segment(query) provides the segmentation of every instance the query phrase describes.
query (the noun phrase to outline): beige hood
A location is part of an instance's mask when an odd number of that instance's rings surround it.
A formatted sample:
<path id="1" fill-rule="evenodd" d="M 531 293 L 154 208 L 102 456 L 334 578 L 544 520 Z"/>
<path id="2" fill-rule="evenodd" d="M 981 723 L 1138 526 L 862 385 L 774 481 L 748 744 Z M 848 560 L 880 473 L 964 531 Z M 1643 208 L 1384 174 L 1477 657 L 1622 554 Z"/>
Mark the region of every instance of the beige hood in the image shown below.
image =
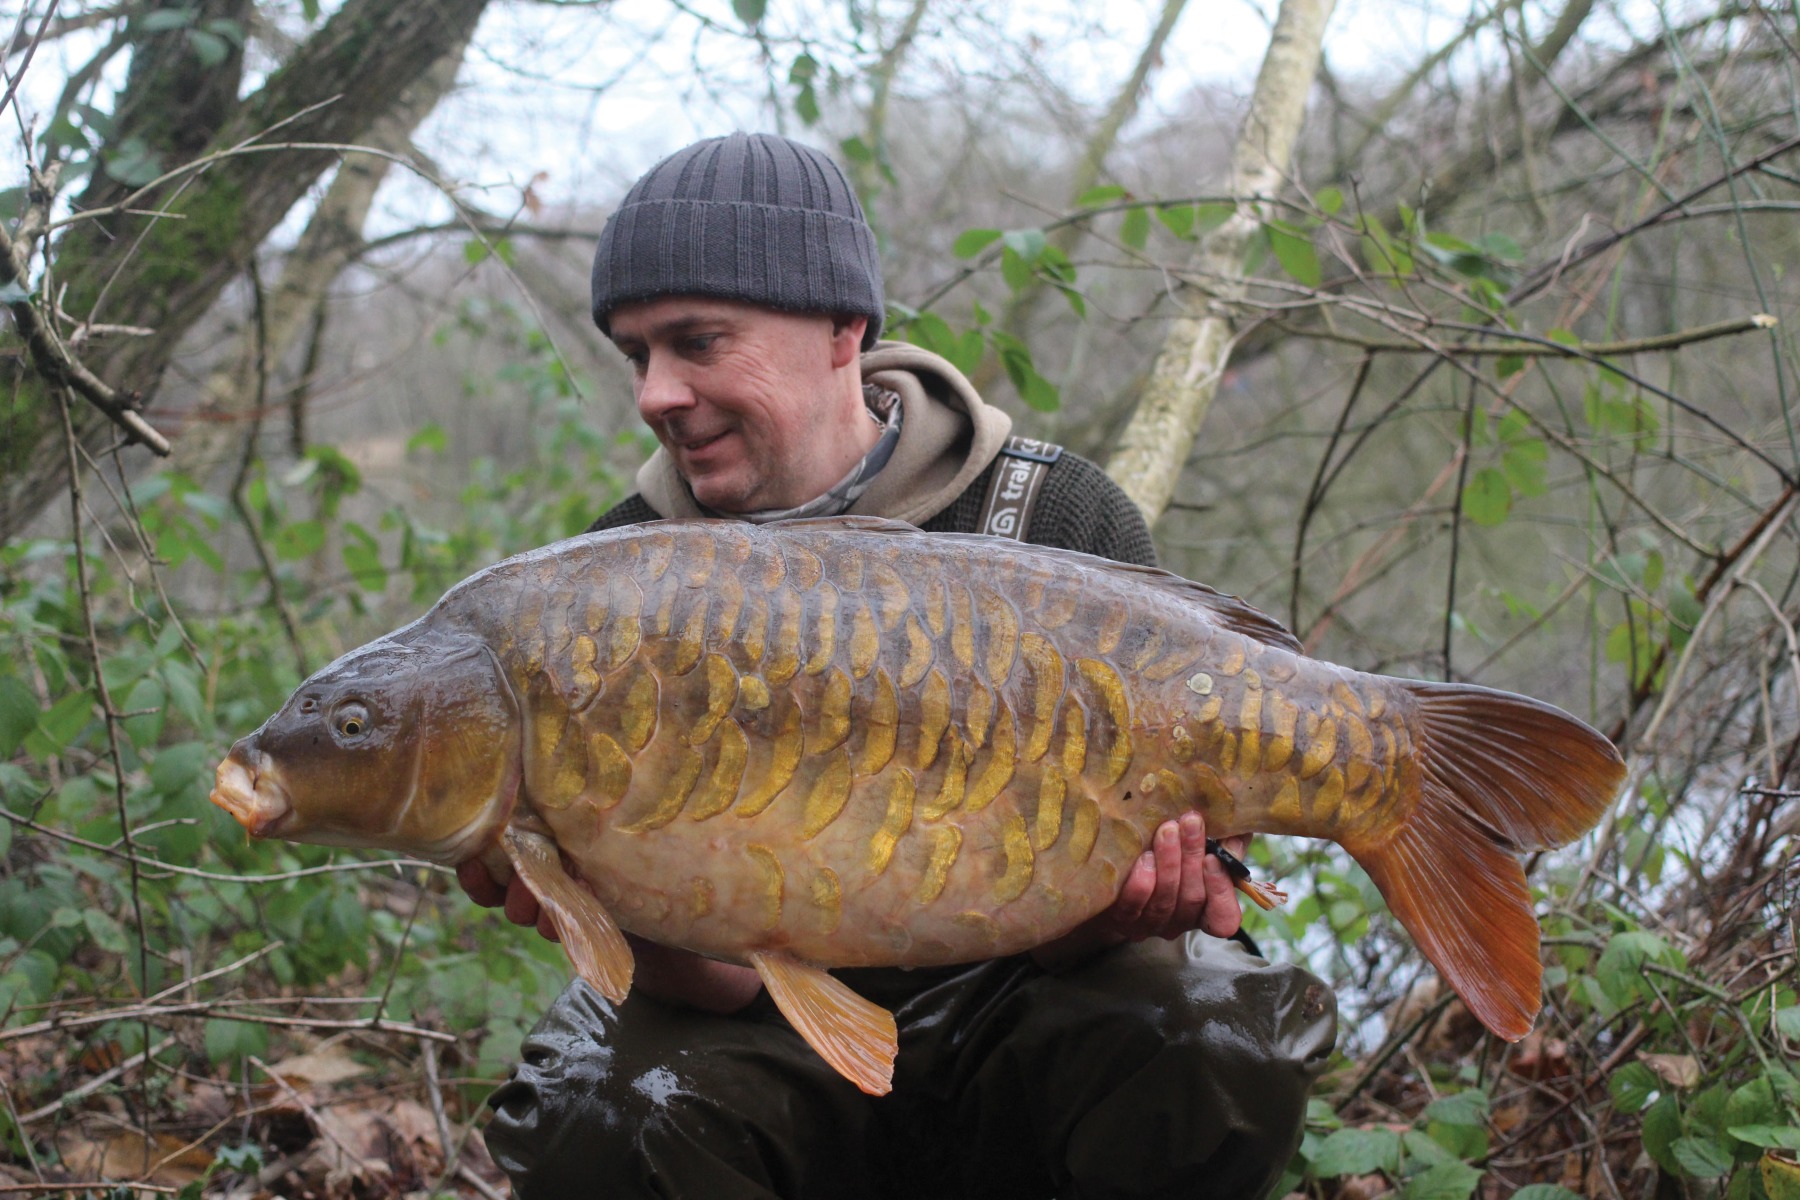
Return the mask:
<path id="1" fill-rule="evenodd" d="M 907 343 L 882 340 L 860 358 L 863 380 L 899 394 L 905 411 L 900 440 L 891 459 L 849 511 L 921 524 L 946 508 L 987 468 L 1009 436 L 1012 422 L 1008 414 L 984 403 L 961 372 L 944 358 Z M 643 499 L 663 517 L 682 518 L 704 516 L 675 469 L 668 453 L 660 447 L 638 471 L 636 482 Z"/>

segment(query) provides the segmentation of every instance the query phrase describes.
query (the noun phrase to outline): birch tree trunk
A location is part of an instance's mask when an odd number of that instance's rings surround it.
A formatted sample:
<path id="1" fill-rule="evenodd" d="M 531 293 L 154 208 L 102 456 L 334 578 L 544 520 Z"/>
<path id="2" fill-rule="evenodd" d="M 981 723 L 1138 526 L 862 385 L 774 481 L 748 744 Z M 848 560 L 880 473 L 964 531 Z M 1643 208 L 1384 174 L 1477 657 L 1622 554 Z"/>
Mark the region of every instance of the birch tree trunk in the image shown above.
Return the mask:
<path id="1" fill-rule="evenodd" d="M 1282 187 L 1319 61 L 1322 35 L 1336 0 L 1283 0 L 1234 154 L 1229 193 L 1240 198 L 1234 215 L 1202 240 L 1191 268 L 1205 288 L 1183 287 L 1176 298 L 1190 310 L 1172 323 L 1135 411 L 1106 470 L 1154 524 L 1167 507 L 1230 356 L 1236 335 L 1235 303 L 1244 293 L 1244 259 L 1256 232 L 1267 216 L 1267 203 Z"/>

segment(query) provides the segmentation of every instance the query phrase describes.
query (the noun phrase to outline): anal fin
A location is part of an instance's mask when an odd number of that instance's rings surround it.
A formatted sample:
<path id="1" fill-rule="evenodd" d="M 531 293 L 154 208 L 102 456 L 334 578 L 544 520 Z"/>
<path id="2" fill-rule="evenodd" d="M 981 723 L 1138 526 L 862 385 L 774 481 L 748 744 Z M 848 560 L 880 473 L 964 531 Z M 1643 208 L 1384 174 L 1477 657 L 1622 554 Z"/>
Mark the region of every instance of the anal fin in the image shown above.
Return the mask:
<path id="1" fill-rule="evenodd" d="M 634 969 L 634 956 L 619 927 L 594 897 L 565 871 L 556 844 L 545 836 L 509 827 L 502 834 L 501 842 L 513 867 L 551 918 L 561 942 L 578 974 L 614 1004 L 622 1002 L 630 990 Z"/>
<path id="2" fill-rule="evenodd" d="M 800 1035 L 837 1071 L 869 1095 L 885 1095 L 891 1091 L 894 1060 L 897 1054 L 897 1028 L 892 1013 L 860 996 L 825 971 L 780 953 L 757 952 L 748 956 L 775 1003 Z"/>

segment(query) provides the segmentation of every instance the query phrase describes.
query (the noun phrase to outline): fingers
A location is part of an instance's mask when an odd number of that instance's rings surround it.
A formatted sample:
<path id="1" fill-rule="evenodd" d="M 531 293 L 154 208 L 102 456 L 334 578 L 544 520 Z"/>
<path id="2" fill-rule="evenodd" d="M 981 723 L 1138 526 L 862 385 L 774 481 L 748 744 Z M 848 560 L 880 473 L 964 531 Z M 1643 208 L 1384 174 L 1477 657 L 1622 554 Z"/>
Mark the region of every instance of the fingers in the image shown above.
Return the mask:
<path id="1" fill-rule="evenodd" d="M 1133 936 L 1143 919 L 1144 910 L 1153 892 L 1156 880 L 1155 856 L 1152 850 L 1146 850 L 1133 865 L 1110 912 L 1111 923 L 1118 932 L 1129 937 Z"/>
<path id="2" fill-rule="evenodd" d="M 1136 928 L 1129 933 L 1131 940 L 1140 941 L 1152 936 L 1169 936 L 1166 932 L 1176 914 L 1181 892 L 1182 856 L 1181 836 L 1176 821 L 1165 821 L 1154 833 L 1150 852 L 1154 870 L 1154 884 Z"/>
<path id="3" fill-rule="evenodd" d="M 505 892 L 504 911 L 509 921 L 522 926 L 533 926 L 539 923 L 541 911 L 536 897 L 525 884 L 522 878 L 515 876 L 510 882 Z"/>
<path id="4" fill-rule="evenodd" d="M 1214 937 L 1228 938 L 1237 932 L 1242 923 L 1242 909 L 1235 886 L 1221 863 L 1213 858 L 1207 865 L 1208 879 L 1206 904 L 1196 926 Z"/>
<path id="5" fill-rule="evenodd" d="M 1210 894 L 1217 889 L 1217 878 L 1206 871 L 1208 859 L 1204 820 L 1199 814 L 1190 812 L 1182 815 L 1178 822 L 1180 857 L 1177 902 L 1163 937 L 1175 937 L 1197 926 Z M 1214 867 L 1222 865 L 1213 859 Z M 1225 886 L 1228 892 L 1231 885 L 1227 882 Z"/>
<path id="6" fill-rule="evenodd" d="M 559 943 L 560 937 L 550 913 L 540 908 L 536 921 L 536 928 L 541 937 L 549 941 Z"/>
<path id="7" fill-rule="evenodd" d="M 499 907 L 505 902 L 506 893 L 493 879 L 491 875 L 479 859 L 471 859 L 456 866 L 456 875 L 458 883 L 473 902 L 480 906 L 490 908 Z"/>

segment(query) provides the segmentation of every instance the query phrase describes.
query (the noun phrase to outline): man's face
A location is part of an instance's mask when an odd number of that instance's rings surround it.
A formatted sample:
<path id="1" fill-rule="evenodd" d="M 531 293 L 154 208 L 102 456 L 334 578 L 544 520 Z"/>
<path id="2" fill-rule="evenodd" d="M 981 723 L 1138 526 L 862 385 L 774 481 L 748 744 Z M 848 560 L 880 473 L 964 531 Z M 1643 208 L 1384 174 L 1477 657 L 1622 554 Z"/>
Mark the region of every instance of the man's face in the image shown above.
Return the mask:
<path id="1" fill-rule="evenodd" d="M 802 504 L 836 481 L 836 475 L 814 486 L 824 462 L 837 460 L 828 447 L 834 371 L 855 359 L 863 323 L 834 321 L 830 316 L 787 313 L 739 302 L 704 297 L 674 296 L 621 306 L 609 314 L 612 340 L 634 365 L 634 394 L 641 417 L 662 443 L 701 504 L 721 512 L 737 513 Z"/>

